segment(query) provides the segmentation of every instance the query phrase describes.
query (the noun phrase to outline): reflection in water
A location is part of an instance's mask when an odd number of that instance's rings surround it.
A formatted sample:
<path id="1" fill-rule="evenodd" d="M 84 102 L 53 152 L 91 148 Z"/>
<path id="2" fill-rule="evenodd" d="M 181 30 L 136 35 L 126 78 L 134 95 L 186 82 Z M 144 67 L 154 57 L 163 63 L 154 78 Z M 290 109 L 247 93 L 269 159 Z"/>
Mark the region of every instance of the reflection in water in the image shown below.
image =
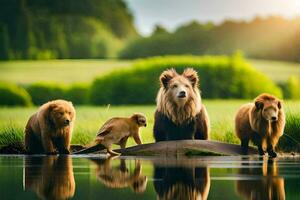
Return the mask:
<path id="1" fill-rule="evenodd" d="M 127 167 L 124 159 L 119 159 L 121 163 L 117 166 L 113 166 L 111 161 L 115 158 L 114 157 L 110 157 L 106 159 L 92 159 L 93 162 L 97 165 L 96 172 L 97 179 L 101 182 L 107 187 L 112 188 L 125 188 L 130 187 L 136 193 L 142 193 L 146 190 L 147 184 L 147 177 L 144 175 L 142 175 L 142 167 L 140 161 L 138 160 L 135 161 L 135 167 L 133 172 L 130 172 Z"/>
<path id="2" fill-rule="evenodd" d="M 37 194 L 39 198 L 44 199 L 58 199 L 56 200 L 68 199 L 74 196 L 75 188 L 75 183 L 74 179 L 72 162 L 72 158 L 68 156 L 46 156 L 44 157 L 26 157 L 25 160 L 24 172 L 23 176 L 24 188 L 26 190 L 32 190 Z"/>
<path id="3" fill-rule="evenodd" d="M 210 180 L 209 169 L 206 167 L 172 167 L 160 166 L 154 165 L 154 186 L 159 199 L 168 199 L 172 200 L 177 199 L 187 199 L 191 200 L 196 199 L 207 199 L 210 187 Z"/>
<path id="4" fill-rule="evenodd" d="M 264 157 L 262 165 L 258 168 L 253 168 L 253 166 L 248 166 L 244 168 L 241 168 L 239 172 L 242 177 L 245 176 L 247 177 L 246 180 L 237 180 L 236 185 L 237 193 L 246 199 L 269 200 L 281 200 L 285 199 L 285 195 L 284 180 L 283 178 L 278 176 L 278 168 L 276 160 L 269 159 Z"/>

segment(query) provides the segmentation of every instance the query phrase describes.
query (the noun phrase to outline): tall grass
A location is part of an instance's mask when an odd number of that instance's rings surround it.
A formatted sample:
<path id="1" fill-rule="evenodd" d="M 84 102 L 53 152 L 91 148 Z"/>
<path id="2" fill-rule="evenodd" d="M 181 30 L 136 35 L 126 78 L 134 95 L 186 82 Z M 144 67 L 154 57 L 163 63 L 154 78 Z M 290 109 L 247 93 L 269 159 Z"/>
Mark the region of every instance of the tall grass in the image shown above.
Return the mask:
<path id="1" fill-rule="evenodd" d="M 300 112 L 288 112 L 286 118 L 286 124 L 284 132 L 284 136 L 282 138 L 279 142 L 279 146 L 278 144 L 279 149 L 286 151 L 299 151 L 300 149 Z"/>
<path id="2" fill-rule="evenodd" d="M 15 124 L 10 124 L 0 129 L 0 148 L 1 146 L 10 145 L 18 145 L 23 142 L 24 138 L 23 129 L 20 127 L 13 125 Z"/>

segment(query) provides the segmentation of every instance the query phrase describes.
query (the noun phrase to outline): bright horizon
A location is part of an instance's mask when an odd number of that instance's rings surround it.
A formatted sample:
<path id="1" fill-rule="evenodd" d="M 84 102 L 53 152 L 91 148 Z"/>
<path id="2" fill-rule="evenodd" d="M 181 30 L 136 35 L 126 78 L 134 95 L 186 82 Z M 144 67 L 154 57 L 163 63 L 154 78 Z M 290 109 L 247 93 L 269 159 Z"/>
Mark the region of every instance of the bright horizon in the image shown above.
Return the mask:
<path id="1" fill-rule="evenodd" d="M 155 25 L 158 24 L 164 26 L 167 30 L 172 31 L 181 25 L 189 22 L 193 20 L 204 23 L 209 22 L 220 23 L 227 19 L 236 20 L 242 20 L 249 21 L 257 16 L 264 17 L 275 15 L 284 17 L 285 18 L 292 18 L 300 16 L 300 0 L 242 0 L 196 0 L 125 0 L 129 8 L 132 12 L 134 16 L 134 23 L 139 33 L 145 36 L 151 34 Z"/>

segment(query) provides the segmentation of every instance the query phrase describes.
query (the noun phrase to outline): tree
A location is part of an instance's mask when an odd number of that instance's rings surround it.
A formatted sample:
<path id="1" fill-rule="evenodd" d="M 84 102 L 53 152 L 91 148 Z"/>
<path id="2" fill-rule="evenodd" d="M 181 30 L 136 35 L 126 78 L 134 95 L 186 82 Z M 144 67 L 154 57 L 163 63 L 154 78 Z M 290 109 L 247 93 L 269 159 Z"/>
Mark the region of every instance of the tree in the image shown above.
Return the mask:
<path id="1" fill-rule="evenodd" d="M 9 39 L 7 30 L 6 26 L 2 25 L 0 25 L 0 60 L 9 60 Z"/>

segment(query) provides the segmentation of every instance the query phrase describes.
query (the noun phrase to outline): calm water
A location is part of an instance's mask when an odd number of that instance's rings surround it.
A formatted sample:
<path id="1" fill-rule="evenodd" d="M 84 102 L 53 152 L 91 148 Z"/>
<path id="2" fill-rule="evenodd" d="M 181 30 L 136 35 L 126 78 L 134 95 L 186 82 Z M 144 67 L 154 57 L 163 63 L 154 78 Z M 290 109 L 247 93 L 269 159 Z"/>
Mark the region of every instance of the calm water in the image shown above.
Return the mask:
<path id="1" fill-rule="evenodd" d="M 96 157 L 71 157 L 55 156 L 29 157 L 19 156 L 15 157 L 9 156 L 0 156 L 0 199 L 81 199 L 85 200 L 92 199 L 202 199 L 300 199 L 300 158 L 278 158 L 274 160 L 258 157 L 199 157 L 191 159 L 183 158 L 160 158 L 152 159 L 131 157 L 108 159 Z"/>

